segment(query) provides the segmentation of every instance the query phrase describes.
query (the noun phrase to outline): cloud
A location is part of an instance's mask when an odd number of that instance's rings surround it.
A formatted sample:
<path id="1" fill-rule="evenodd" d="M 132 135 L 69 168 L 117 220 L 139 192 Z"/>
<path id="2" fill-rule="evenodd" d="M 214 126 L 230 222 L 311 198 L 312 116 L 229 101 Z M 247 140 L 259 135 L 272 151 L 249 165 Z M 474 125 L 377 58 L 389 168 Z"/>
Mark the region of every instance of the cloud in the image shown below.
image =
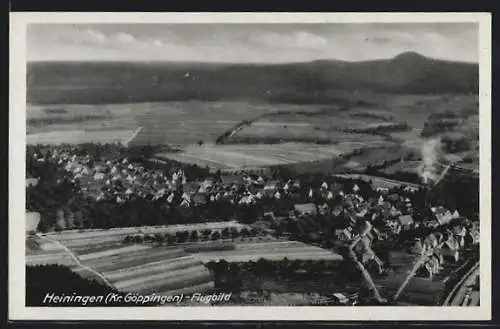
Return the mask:
<path id="1" fill-rule="evenodd" d="M 101 44 L 106 42 L 107 38 L 105 34 L 99 31 L 91 29 L 86 29 L 82 30 L 76 30 L 70 34 L 63 34 L 53 36 L 61 41 L 68 41 L 73 43 L 96 44 Z"/>
<path id="2" fill-rule="evenodd" d="M 28 30 L 29 56 L 35 60 L 53 59 L 70 60 L 111 60 L 115 59 L 147 61 L 152 60 L 214 61 L 229 62 L 282 62 L 305 61 L 320 59 L 336 59 L 352 61 L 389 58 L 406 51 L 416 51 L 427 56 L 448 59 L 475 61 L 478 55 L 477 28 L 436 26 L 391 25 L 353 24 L 296 25 L 270 24 L 233 26 L 204 24 L 168 25 L 131 24 L 127 26 L 114 24 L 35 24 Z"/>
<path id="3" fill-rule="evenodd" d="M 393 43 L 393 41 L 391 38 L 382 36 L 380 37 L 374 36 L 376 37 L 367 37 L 365 40 L 365 41 L 377 44 L 378 45 L 385 45 Z"/>
<path id="4" fill-rule="evenodd" d="M 131 43 L 132 43 L 136 41 L 135 37 L 133 35 L 121 32 L 114 35 L 114 39 L 120 43 L 126 43 L 124 44 Z"/>
<path id="5" fill-rule="evenodd" d="M 277 48 L 275 47 L 286 48 L 296 48 L 315 49 L 319 49 L 323 48 L 327 45 L 327 41 L 323 37 L 310 33 L 301 31 L 290 34 L 267 33 L 260 36 L 257 35 L 251 38 L 255 42 L 259 43 L 268 47 Z"/>
<path id="6" fill-rule="evenodd" d="M 153 41 L 153 46 L 157 47 L 161 47 L 163 46 L 163 42 L 160 40 L 157 39 Z"/>

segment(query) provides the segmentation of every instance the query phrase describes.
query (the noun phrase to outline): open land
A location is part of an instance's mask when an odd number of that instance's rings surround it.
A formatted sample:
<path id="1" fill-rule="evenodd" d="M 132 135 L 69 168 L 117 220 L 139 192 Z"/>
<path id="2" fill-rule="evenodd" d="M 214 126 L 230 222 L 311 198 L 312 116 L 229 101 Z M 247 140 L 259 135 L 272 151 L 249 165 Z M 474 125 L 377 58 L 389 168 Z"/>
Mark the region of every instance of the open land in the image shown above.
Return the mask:
<path id="1" fill-rule="evenodd" d="M 27 248 L 26 265 L 36 265 L 57 264 L 67 266 L 80 275 L 102 281 L 123 292 L 130 292 L 166 294 L 182 291 L 183 293 L 200 292 L 200 289 L 209 290 L 214 287 L 212 275 L 204 263 L 222 260 L 230 262 L 245 262 L 263 259 L 271 261 L 286 259 L 292 260 L 341 261 L 343 257 L 333 252 L 299 242 L 273 238 L 269 236 L 258 238 L 184 243 L 173 246 L 158 246 L 147 244 L 136 244 L 128 245 L 122 243 L 124 237 L 134 233 L 148 234 L 171 233 L 187 230 L 221 229 L 233 227 L 240 228 L 245 225 L 233 222 L 206 223 L 157 227 L 128 228 L 111 230 L 88 230 L 80 232 L 69 231 L 58 233 L 46 234 L 33 239 L 37 240 L 37 248 Z"/>

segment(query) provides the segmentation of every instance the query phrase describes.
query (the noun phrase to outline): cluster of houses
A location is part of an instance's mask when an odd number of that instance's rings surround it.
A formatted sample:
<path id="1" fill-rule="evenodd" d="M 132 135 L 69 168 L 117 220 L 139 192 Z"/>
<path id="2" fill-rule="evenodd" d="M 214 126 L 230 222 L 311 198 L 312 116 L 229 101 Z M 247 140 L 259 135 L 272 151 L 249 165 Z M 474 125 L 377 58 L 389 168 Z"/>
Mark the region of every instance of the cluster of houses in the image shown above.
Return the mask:
<path id="1" fill-rule="evenodd" d="M 433 232 L 423 239 L 417 237 L 413 244 L 411 251 L 416 254 L 423 255 L 427 257 L 424 265 L 419 268 L 417 275 L 422 277 L 431 278 L 442 270 L 442 266 L 444 262 L 452 263 L 456 263 L 461 259 L 464 249 L 468 246 L 479 244 L 479 222 L 475 221 L 470 224 L 472 225 L 457 224 L 450 228 Z"/>
<path id="2" fill-rule="evenodd" d="M 421 220 L 415 220 L 411 196 L 414 191 L 405 189 L 398 193 L 390 194 L 388 190 L 377 190 L 377 197 L 366 199 L 361 195 L 360 187 L 355 183 L 350 191 L 346 191 L 344 185 L 326 180 L 316 187 L 304 184 L 298 180 L 291 179 L 287 181 L 274 180 L 265 174 L 250 174 L 243 172 L 198 180 L 189 180 L 181 169 L 174 167 L 159 169 L 146 168 L 139 164 L 131 163 L 126 159 L 119 159 L 97 162 L 88 155 L 79 155 L 69 149 L 54 149 L 49 158 L 34 154 L 37 161 L 51 161 L 57 163 L 71 176 L 73 181 L 78 180 L 83 192 L 98 200 L 124 203 L 133 198 L 143 198 L 151 200 L 159 200 L 169 204 L 175 202 L 178 207 L 194 207 L 220 201 L 236 205 L 255 205 L 264 201 L 268 204 L 277 203 L 284 199 L 293 200 L 293 210 L 288 214 L 288 218 L 313 218 L 320 216 L 331 217 L 333 221 L 342 218 L 346 226 L 335 229 L 335 239 L 342 241 L 353 241 L 358 233 L 356 227 L 360 221 L 369 221 L 373 226 L 370 235 L 379 240 L 389 239 L 397 236 L 402 232 L 417 228 L 422 225 L 429 227 L 440 227 L 459 217 L 458 210 L 453 212 L 442 207 L 431 207 L 432 216 Z M 36 178 L 28 178 L 27 183 L 36 184 Z"/>

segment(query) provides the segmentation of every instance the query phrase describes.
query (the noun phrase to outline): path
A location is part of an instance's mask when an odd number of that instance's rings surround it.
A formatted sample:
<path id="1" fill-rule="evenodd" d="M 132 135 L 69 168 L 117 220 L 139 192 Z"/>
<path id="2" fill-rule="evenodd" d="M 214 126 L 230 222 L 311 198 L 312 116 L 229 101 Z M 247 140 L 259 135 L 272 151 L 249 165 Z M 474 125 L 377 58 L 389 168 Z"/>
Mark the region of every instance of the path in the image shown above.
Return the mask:
<path id="1" fill-rule="evenodd" d="M 60 242 L 56 240 L 54 240 L 42 235 L 38 235 L 38 237 L 42 239 L 58 245 L 63 248 L 66 252 L 76 263 L 79 267 L 89 271 L 95 275 L 100 278 L 109 286 L 113 288 L 114 288 L 114 285 L 105 277 L 100 273 L 89 267 L 81 263 L 81 262 L 78 258 L 70 249 Z"/>
<path id="2" fill-rule="evenodd" d="M 477 262 L 463 277 L 454 287 L 442 305 L 447 306 L 461 306 L 467 294 L 468 287 L 473 283 L 477 276 L 479 272 L 479 262 Z"/>

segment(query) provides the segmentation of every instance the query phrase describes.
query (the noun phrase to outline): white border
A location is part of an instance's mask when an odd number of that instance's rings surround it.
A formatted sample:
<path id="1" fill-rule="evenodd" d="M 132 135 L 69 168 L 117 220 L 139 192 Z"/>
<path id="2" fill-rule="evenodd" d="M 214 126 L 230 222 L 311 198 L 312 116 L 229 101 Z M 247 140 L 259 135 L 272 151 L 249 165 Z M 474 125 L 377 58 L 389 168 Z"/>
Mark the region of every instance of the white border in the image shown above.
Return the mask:
<path id="1" fill-rule="evenodd" d="M 10 61 L 9 175 L 9 320 L 311 320 L 433 320 L 437 321 L 454 320 L 491 320 L 491 99 L 491 13 L 485 13 L 103 13 L 29 13 L 17 12 L 10 15 Z M 481 232 L 480 257 L 481 286 L 480 290 L 481 306 L 468 308 L 458 307 L 265 307 L 178 307 L 142 308 L 138 307 L 102 308 L 47 308 L 25 307 L 25 238 L 25 195 L 26 103 L 26 25 L 30 23 L 309 23 L 329 23 L 384 23 L 479 22 L 480 82 L 480 227 Z"/>

